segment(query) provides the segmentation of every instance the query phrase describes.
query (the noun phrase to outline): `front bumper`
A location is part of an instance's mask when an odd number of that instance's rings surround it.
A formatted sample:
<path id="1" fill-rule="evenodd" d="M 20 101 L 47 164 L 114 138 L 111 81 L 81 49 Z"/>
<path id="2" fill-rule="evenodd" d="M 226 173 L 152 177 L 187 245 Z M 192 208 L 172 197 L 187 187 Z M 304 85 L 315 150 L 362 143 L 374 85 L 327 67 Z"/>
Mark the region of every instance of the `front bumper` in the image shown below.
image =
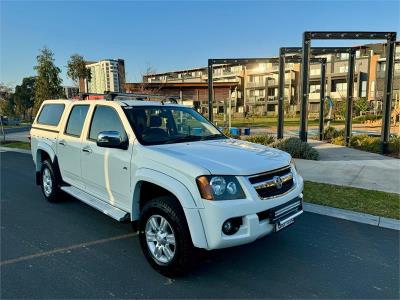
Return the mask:
<path id="1" fill-rule="evenodd" d="M 296 177 L 295 188 L 288 193 L 276 198 L 261 200 L 255 193 L 247 193 L 248 199 L 217 201 L 212 201 L 204 200 L 204 209 L 199 210 L 201 216 L 209 250 L 235 246 L 252 242 L 275 231 L 275 223 L 286 221 L 294 216 L 294 214 L 287 214 L 275 215 L 273 211 L 283 208 L 296 199 L 300 201 L 302 208 L 302 201 L 303 179 L 297 175 Z M 242 217 L 242 224 L 237 232 L 232 235 L 225 235 L 222 231 L 222 225 L 226 220 L 237 217 Z M 296 211 L 296 216 L 301 214 L 303 210 Z M 243 181 L 241 185 L 247 185 Z"/>

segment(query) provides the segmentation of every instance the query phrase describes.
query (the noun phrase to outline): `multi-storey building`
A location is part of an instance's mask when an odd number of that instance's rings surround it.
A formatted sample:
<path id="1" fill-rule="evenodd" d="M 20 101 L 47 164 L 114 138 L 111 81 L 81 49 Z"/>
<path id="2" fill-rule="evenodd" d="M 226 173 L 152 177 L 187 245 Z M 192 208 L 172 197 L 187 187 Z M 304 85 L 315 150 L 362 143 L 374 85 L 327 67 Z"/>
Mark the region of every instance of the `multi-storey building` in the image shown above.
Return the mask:
<path id="1" fill-rule="evenodd" d="M 214 66 L 213 71 L 214 84 L 223 83 L 236 83 L 234 88 L 224 100 L 220 99 L 214 103 L 214 113 L 222 113 L 229 104 L 229 98 L 233 112 L 251 114 L 265 114 L 265 112 L 275 113 L 277 110 L 278 68 L 278 64 L 266 63 L 258 63 L 256 64 L 236 65 L 232 66 L 228 65 L 218 65 Z M 163 85 L 174 83 L 204 83 L 208 82 L 207 67 L 146 75 L 143 78 L 143 82 L 147 83 Z M 287 94 L 290 88 L 292 91 L 291 103 L 295 106 L 298 101 L 298 96 L 294 86 L 297 86 L 298 76 L 298 66 L 291 64 L 287 64 L 286 69 L 287 77 L 286 84 Z M 208 97 L 199 102 L 202 113 L 208 111 Z"/>
<path id="2" fill-rule="evenodd" d="M 77 96 L 79 92 L 79 88 L 78 87 L 70 86 L 63 86 L 64 93 L 67 99 L 72 99 Z"/>
<path id="3" fill-rule="evenodd" d="M 107 91 L 116 92 L 122 92 L 125 81 L 125 65 L 124 60 L 120 59 L 115 60 L 113 59 L 106 59 L 96 62 L 92 62 L 87 64 L 87 68 L 91 70 L 91 81 L 84 80 L 82 85 L 80 84 L 84 91 L 92 93 L 103 93 Z"/>
<path id="4" fill-rule="evenodd" d="M 213 73 L 214 82 L 236 82 L 237 86 L 230 94 L 233 111 L 246 114 L 276 114 L 278 102 L 279 65 L 275 63 L 250 63 L 242 65 L 220 65 L 214 66 Z M 385 44 L 370 44 L 357 47 L 354 80 L 354 98 L 362 97 L 371 101 L 376 108 L 380 109 L 384 84 L 386 59 L 385 54 L 386 48 Z M 339 54 L 322 55 L 327 59 L 326 76 L 326 95 L 330 97 L 337 102 L 343 101 L 347 96 L 348 52 Z M 164 84 L 179 82 L 183 83 L 208 82 L 207 67 L 198 68 L 147 75 L 143 77 L 143 83 Z M 285 75 L 285 113 L 291 113 L 299 112 L 300 64 L 286 64 Z M 315 113 L 319 111 L 320 93 L 320 64 L 310 64 L 309 113 Z M 394 73 L 393 98 L 400 98 L 400 62 L 396 61 Z M 226 106 L 225 101 L 214 101 L 214 112 L 223 112 Z M 201 102 L 202 111 L 207 111 L 208 104 L 206 100 Z M 396 57 L 400 60 L 400 45 L 396 49 Z"/>

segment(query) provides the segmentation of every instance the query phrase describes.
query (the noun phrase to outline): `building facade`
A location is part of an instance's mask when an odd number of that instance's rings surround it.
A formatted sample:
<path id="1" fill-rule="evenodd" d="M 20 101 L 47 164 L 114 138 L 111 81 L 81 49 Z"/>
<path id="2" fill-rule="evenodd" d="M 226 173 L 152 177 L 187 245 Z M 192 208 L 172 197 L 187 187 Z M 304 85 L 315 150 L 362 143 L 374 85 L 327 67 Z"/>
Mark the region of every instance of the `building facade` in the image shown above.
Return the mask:
<path id="1" fill-rule="evenodd" d="M 103 93 L 108 91 L 115 92 L 124 92 L 123 88 L 125 81 L 125 64 L 124 60 L 120 59 L 115 60 L 113 59 L 106 59 L 96 62 L 91 62 L 87 64 L 87 68 L 91 70 L 91 78 L 90 82 L 85 79 L 81 85 L 81 90 L 91 93 Z"/>
<path id="2" fill-rule="evenodd" d="M 227 101 L 231 101 L 233 111 L 246 115 L 276 115 L 278 107 L 279 64 L 275 63 L 248 63 L 241 65 L 216 65 L 213 70 L 214 84 L 220 82 L 237 82 L 236 86 L 227 99 L 215 101 L 214 106 L 214 113 L 223 113 Z M 369 44 L 357 47 L 356 54 L 353 99 L 362 98 L 368 99 L 373 107 L 378 110 L 382 107 L 381 102 L 383 94 L 386 58 L 385 59 L 386 45 L 382 43 L 378 44 Z M 336 102 L 345 101 L 347 95 L 348 53 L 321 55 L 327 59 L 326 74 L 326 95 L 330 97 Z M 203 83 L 208 81 L 207 67 L 180 70 L 143 76 L 143 82 L 162 85 L 172 83 Z M 299 112 L 300 108 L 299 102 L 300 78 L 300 64 L 288 63 L 285 70 L 285 113 L 294 114 Z M 309 109 L 310 114 L 317 114 L 319 110 L 320 94 L 320 84 L 321 68 L 320 63 L 310 64 Z M 400 46 L 397 42 L 396 53 L 397 58 L 394 71 L 393 98 L 400 100 Z M 207 101 L 203 100 L 200 104 L 202 112 L 209 110 Z"/>
<path id="3" fill-rule="evenodd" d="M 78 87 L 70 86 L 63 86 L 64 96 L 65 94 L 66 99 L 72 99 L 76 97 L 79 93 L 79 89 Z"/>

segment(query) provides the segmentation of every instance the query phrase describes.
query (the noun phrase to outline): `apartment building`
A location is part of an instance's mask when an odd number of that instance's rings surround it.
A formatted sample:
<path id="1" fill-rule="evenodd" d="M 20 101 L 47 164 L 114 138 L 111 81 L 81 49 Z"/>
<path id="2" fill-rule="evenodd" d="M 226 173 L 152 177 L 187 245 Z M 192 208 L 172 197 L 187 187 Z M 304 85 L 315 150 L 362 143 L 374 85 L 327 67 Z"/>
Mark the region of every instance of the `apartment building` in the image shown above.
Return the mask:
<path id="1" fill-rule="evenodd" d="M 78 87 L 70 86 L 63 86 L 64 95 L 65 95 L 67 99 L 72 99 L 78 95 L 79 93 L 79 89 Z"/>
<path id="2" fill-rule="evenodd" d="M 268 112 L 273 114 L 277 113 L 278 72 L 278 64 L 266 63 L 255 63 L 257 64 L 234 65 L 215 65 L 213 71 L 214 85 L 226 83 L 233 87 L 230 92 L 225 98 L 220 98 L 214 97 L 215 101 L 214 106 L 214 113 L 223 113 L 229 105 L 229 100 L 233 113 L 248 114 L 264 114 Z M 163 85 L 175 83 L 207 83 L 208 79 L 207 67 L 198 68 L 146 75 L 143 78 L 143 82 L 147 83 Z M 298 103 L 298 95 L 294 88 L 297 84 L 298 78 L 299 68 L 293 64 L 287 64 L 286 69 L 287 75 L 286 88 L 289 96 L 289 89 L 293 90 L 291 99 L 294 106 Z M 205 114 L 208 110 L 208 96 L 200 100 L 200 110 Z"/>
<path id="3" fill-rule="evenodd" d="M 226 107 L 226 101 L 231 101 L 233 111 L 241 114 L 262 115 L 277 115 L 278 100 L 279 64 L 275 63 L 249 63 L 241 65 L 215 65 L 213 71 L 214 83 L 221 82 L 234 82 L 238 84 L 225 101 L 214 101 L 214 113 L 222 113 Z M 386 45 L 381 43 L 363 45 L 357 47 L 356 55 L 354 81 L 354 98 L 364 97 L 371 101 L 378 110 L 380 109 L 384 85 L 386 57 L 385 59 Z M 348 53 L 321 55 L 327 59 L 326 76 L 326 95 L 331 97 L 336 102 L 344 101 L 347 97 Z M 207 67 L 195 68 L 148 75 L 143 77 L 143 82 L 155 84 L 206 82 L 208 82 Z M 288 63 L 285 70 L 285 113 L 299 113 L 300 64 Z M 320 63 L 310 64 L 309 113 L 315 114 L 319 111 L 320 93 Z M 393 95 L 400 100 L 400 46 L 398 41 L 396 51 L 397 61 L 394 72 L 394 85 Z M 207 111 L 208 107 L 207 101 L 201 101 L 202 111 Z"/>
<path id="4" fill-rule="evenodd" d="M 85 80 L 79 85 L 85 87 L 81 90 L 92 93 L 104 93 L 105 91 L 118 92 L 123 92 L 123 86 L 125 82 L 125 63 L 123 59 L 104 59 L 97 62 L 91 62 L 87 64 L 87 68 L 91 70 L 91 80 L 89 81 Z"/>

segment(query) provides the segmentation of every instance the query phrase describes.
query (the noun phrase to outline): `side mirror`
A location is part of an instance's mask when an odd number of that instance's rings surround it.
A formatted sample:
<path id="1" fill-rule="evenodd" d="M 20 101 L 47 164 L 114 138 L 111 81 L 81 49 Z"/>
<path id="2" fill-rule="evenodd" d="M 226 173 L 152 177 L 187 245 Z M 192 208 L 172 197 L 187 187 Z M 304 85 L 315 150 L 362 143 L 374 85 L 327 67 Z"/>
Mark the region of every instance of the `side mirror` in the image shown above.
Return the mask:
<path id="1" fill-rule="evenodd" d="M 122 149 L 126 150 L 128 147 L 128 141 L 126 135 L 122 136 L 118 131 L 103 131 L 98 134 L 98 135 L 96 143 L 98 147 L 115 148 Z"/>

